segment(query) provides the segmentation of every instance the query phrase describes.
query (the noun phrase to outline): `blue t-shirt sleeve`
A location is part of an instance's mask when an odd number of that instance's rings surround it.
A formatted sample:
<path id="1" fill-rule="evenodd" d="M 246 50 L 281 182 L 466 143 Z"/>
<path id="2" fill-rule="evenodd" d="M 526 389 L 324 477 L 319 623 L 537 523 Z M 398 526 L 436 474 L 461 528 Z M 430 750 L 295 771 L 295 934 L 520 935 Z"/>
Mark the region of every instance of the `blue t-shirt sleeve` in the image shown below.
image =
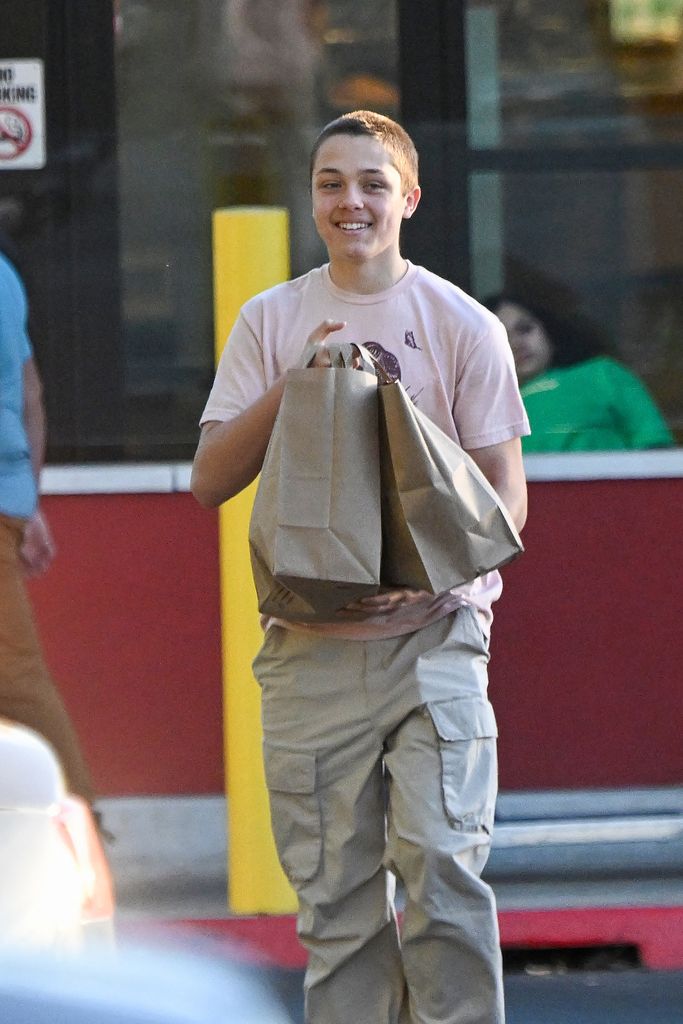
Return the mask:
<path id="1" fill-rule="evenodd" d="M 28 333 L 28 305 L 26 293 L 22 282 L 12 263 L 0 253 L 0 342 L 5 360 L 14 357 L 22 366 L 32 355 L 32 348 Z"/>
<path id="2" fill-rule="evenodd" d="M 24 373 L 25 363 L 32 353 L 27 327 L 28 305 L 24 287 L 13 265 L 0 254 L 0 513 L 25 518 L 32 514 L 36 501 L 36 484 L 31 463 L 29 442 L 24 421 Z"/>

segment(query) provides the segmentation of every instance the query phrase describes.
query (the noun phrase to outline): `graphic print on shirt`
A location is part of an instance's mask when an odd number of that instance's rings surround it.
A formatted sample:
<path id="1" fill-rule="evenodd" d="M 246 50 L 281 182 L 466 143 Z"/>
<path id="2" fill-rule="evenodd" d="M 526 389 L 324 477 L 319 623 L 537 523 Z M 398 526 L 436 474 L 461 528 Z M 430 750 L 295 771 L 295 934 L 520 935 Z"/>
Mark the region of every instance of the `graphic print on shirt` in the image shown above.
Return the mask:
<path id="1" fill-rule="evenodd" d="M 404 336 L 404 344 L 410 348 L 415 349 L 421 351 L 421 347 L 415 342 L 414 332 L 410 330 L 406 330 Z"/>
<path id="2" fill-rule="evenodd" d="M 374 341 L 369 341 L 364 343 L 366 348 L 377 361 L 381 367 L 394 381 L 401 381 L 401 369 L 399 361 L 395 355 L 387 350 L 380 344 Z"/>
<path id="3" fill-rule="evenodd" d="M 385 349 L 380 343 L 373 341 L 366 341 L 364 345 L 386 373 L 395 381 L 402 381 L 401 365 L 397 357 L 391 352 Z M 423 389 L 414 394 L 410 384 L 404 384 L 405 389 L 412 402 L 416 405 L 418 404 L 417 400 Z"/>

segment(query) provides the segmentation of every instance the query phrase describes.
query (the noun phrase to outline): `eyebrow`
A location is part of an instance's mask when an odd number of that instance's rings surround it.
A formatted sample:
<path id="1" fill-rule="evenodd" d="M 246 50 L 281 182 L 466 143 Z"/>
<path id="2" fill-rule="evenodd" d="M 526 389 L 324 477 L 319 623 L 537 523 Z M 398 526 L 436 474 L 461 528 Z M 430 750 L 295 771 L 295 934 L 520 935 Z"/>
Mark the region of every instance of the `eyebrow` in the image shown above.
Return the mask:
<path id="1" fill-rule="evenodd" d="M 333 167 L 325 167 L 317 169 L 316 175 L 325 174 L 340 174 L 344 173 L 340 169 Z M 361 174 L 382 174 L 385 172 L 380 168 L 365 168 L 360 171 Z"/>

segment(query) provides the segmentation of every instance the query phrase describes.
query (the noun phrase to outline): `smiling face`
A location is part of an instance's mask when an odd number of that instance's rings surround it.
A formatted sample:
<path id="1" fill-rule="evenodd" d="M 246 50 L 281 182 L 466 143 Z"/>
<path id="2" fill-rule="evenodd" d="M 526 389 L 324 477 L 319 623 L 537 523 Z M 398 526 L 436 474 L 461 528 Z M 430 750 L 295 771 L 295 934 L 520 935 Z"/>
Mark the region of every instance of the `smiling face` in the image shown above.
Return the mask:
<path id="1" fill-rule="evenodd" d="M 512 302 L 503 302 L 494 311 L 506 329 L 514 358 L 517 375 L 520 382 L 526 381 L 548 369 L 552 361 L 552 344 L 544 327 L 534 316 L 523 307 Z"/>
<path id="2" fill-rule="evenodd" d="M 421 195 L 418 186 L 404 194 L 401 177 L 384 146 L 372 136 L 337 134 L 329 137 L 320 146 L 313 165 L 312 184 L 313 215 L 316 228 L 327 248 L 333 277 L 341 283 L 355 273 L 370 270 L 381 287 L 388 287 L 401 277 L 405 270 L 405 263 L 399 252 L 399 234 L 402 221 L 412 216 Z"/>

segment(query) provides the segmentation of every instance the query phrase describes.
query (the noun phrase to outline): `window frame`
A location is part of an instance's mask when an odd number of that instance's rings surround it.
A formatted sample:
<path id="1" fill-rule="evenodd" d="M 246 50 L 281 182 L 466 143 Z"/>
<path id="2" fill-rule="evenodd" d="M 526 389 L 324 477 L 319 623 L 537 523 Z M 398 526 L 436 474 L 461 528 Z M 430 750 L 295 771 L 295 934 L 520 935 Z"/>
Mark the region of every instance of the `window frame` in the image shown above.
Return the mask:
<path id="1" fill-rule="evenodd" d="M 470 241 L 472 236 L 469 186 L 472 175 L 484 172 L 541 174 L 554 171 L 579 174 L 589 171 L 607 172 L 655 169 L 683 169 L 683 142 L 656 142 L 652 144 L 609 144 L 596 148 L 563 146 L 486 148 L 468 143 L 468 89 L 466 71 L 466 28 L 467 0 L 435 0 L 429 7 L 399 0 L 399 65 L 402 121 L 414 137 L 422 158 L 421 175 L 425 193 L 419 218 L 414 218 L 405 234 L 407 256 L 471 291 L 472 269 Z M 630 452 L 564 453 L 525 456 L 529 480 L 625 479 L 683 475 L 683 447 L 674 449 Z"/>

